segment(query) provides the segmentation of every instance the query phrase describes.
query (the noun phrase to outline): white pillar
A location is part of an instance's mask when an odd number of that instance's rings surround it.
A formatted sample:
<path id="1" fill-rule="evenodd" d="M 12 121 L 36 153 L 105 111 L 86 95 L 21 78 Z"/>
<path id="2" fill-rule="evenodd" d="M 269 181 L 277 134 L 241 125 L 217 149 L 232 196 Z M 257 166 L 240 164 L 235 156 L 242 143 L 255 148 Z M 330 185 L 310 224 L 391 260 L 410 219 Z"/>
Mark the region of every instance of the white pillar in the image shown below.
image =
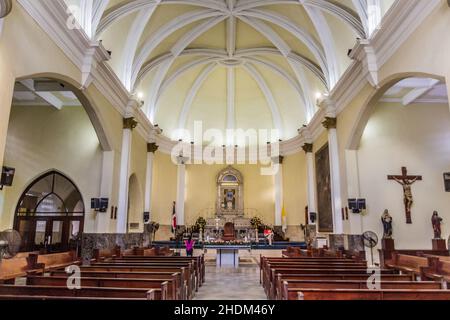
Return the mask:
<path id="1" fill-rule="evenodd" d="M 357 199 L 361 198 L 360 184 L 359 177 L 359 170 L 358 161 L 357 150 L 346 150 L 346 155 L 345 159 L 346 161 L 347 183 L 347 188 L 348 198 L 353 198 Z M 352 214 L 351 212 L 349 213 L 350 231 L 351 234 L 361 234 L 364 232 L 363 219 L 361 214 Z"/>
<path id="2" fill-rule="evenodd" d="M 274 177 L 275 183 L 275 191 L 274 189 L 275 197 L 275 226 L 282 226 L 283 224 L 282 218 L 283 200 L 283 171 L 282 169 L 283 157 L 281 156 L 273 160 L 275 165 L 278 165 L 278 169 Z"/>
<path id="3" fill-rule="evenodd" d="M 152 187 L 153 169 L 154 156 L 156 151 L 157 151 L 158 147 L 155 143 L 150 143 L 148 144 L 147 145 L 147 162 L 146 175 L 145 196 L 144 211 L 147 212 L 151 213 Z M 150 215 L 150 221 L 151 219 L 151 214 Z"/>
<path id="4" fill-rule="evenodd" d="M 116 233 L 127 233 L 128 209 L 128 202 L 130 158 L 131 154 L 132 134 L 132 130 L 137 126 L 137 122 L 132 118 L 125 118 L 124 121 L 121 160 L 119 182 L 118 209 L 117 220 Z"/>
<path id="5" fill-rule="evenodd" d="M 340 179 L 340 172 L 339 153 L 337 131 L 336 129 L 337 119 L 333 117 L 326 117 L 323 123 L 324 127 L 328 130 L 328 136 L 329 152 L 330 162 L 331 184 L 332 206 L 333 212 L 333 216 L 334 234 L 343 234 L 342 205 Z"/>
<path id="6" fill-rule="evenodd" d="M 177 176 L 177 199 L 176 204 L 177 226 L 184 226 L 185 222 L 184 209 L 185 209 L 186 181 L 186 163 L 189 158 L 182 157 L 178 157 Z"/>
<path id="7" fill-rule="evenodd" d="M 114 151 L 104 151 L 102 157 L 102 172 L 100 184 L 100 197 L 109 199 L 109 207 L 111 207 L 112 197 L 112 192 L 114 173 L 114 159 L 115 155 Z M 98 212 L 96 217 L 95 224 L 95 229 L 97 233 L 106 233 L 110 232 L 109 228 L 110 222 L 110 215 L 109 211 L 105 212 Z"/>
<path id="8" fill-rule="evenodd" d="M 310 213 L 312 212 L 317 213 L 317 201 L 316 188 L 314 168 L 313 144 L 307 142 L 303 147 L 306 156 L 307 174 L 307 181 L 308 203 L 308 212 Z M 311 218 L 308 213 L 308 224 L 312 224 Z"/>

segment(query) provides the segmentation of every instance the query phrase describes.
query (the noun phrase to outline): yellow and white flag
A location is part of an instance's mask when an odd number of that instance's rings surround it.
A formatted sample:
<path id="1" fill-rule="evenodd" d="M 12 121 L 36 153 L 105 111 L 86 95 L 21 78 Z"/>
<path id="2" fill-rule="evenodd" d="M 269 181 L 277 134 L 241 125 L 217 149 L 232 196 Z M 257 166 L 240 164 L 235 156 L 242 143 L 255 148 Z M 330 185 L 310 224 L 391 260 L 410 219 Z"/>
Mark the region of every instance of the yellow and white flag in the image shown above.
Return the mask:
<path id="1" fill-rule="evenodd" d="M 287 228 L 287 217 L 284 205 L 283 204 L 282 211 L 282 228 L 283 232 L 286 232 Z"/>

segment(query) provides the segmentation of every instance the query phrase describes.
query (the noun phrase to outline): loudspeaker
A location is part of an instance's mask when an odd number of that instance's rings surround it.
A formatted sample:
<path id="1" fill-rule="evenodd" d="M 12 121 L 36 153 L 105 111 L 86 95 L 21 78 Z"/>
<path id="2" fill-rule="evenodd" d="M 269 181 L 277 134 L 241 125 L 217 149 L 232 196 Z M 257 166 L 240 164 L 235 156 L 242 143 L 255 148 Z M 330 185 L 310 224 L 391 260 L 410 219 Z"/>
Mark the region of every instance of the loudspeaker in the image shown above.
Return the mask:
<path id="1" fill-rule="evenodd" d="M 0 184 L 2 186 L 8 186 L 8 187 L 12 186 L 15 173 L 15 168 L 7 167 L 3 166 L 1 175 Z"/>

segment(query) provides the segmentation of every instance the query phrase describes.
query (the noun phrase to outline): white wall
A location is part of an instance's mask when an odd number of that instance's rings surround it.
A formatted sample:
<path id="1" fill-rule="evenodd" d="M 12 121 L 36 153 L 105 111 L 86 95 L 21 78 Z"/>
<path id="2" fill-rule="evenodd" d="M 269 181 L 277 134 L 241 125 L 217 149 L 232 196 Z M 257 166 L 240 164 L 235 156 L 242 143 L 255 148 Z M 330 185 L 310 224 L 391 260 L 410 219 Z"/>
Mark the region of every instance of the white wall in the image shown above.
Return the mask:
<path id="1" fill-rule="evenodd" d="M 431 241 L 433 234 L 431 223 L 431 217 L 433 210 L 437 210 L 444 219 L 443 232 L 443 237 L 448 238 L 450 231 L 448 224 L 450 220 L 450 194 L 444 191 L 443 172 L 450 172 L 450 115 L 448 105 L 440 104 L 421 105 L 415 104 L 404 107 L 400 104 L 384 103 L 379 103 L 376 107 L 364 132 L 358 152 L 359 172 L 361 191 L 361 196 L 368 199 L 368 215 L 363 218 L 363 231 L 372 230 L 382 237 L 381 215 L 384 209 L 389 209 L 394 221 L 393 227 L 396 249 L 431 249 Z M 412 188 L 415 202 L 412 208 L 412 216 L 413 224 L 406 224 L 402 187 L 396 182 L 387 180 L 387 175 L 394 174 L 401 174 L 401 166 L 406 166 L 410 174 L 423 175 L 423 181 L 416 182 Z"/>

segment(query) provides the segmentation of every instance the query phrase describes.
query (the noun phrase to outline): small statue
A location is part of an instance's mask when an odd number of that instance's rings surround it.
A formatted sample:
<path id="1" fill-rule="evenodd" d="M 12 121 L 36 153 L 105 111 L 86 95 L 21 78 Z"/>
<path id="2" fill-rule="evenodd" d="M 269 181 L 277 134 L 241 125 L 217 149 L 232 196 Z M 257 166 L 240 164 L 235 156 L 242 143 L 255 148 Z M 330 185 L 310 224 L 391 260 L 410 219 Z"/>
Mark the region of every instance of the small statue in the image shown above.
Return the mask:
<path id="1" fill-rule="evenodd" d="M 434 211 L 431 219 L 433 227 L 434 235 L 434 239 L 441 239 L 441 222 L 444 220 L 440 217 L 439 216 L 437 211 Z"/>
<path id="2" fill-rule="evenodd" d="M 384 230 L 383 238 L 386 239 L 392 239 L 393 231 L 392 223 L 393 221 L 392 217 L 390 215 L 388 210 L 386 209 L 383 214 L 381 218 L 381 219 L 383 226 L 383 232 Z"/>

